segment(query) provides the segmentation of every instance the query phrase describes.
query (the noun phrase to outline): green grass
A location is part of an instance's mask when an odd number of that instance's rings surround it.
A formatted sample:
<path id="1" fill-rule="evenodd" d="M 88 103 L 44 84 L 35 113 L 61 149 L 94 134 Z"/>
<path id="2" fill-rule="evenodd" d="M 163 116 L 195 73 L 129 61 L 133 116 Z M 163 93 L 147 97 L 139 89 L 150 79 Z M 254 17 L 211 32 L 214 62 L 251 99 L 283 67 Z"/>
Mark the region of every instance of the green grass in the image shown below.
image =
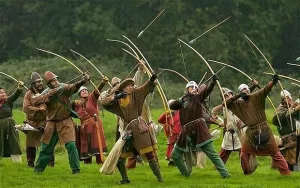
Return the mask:
<path id="1" fill-rule="evenodd" d="M 183 188 L 188 187 L 192 188 L 213 187 L 242 187 L 246 188 L 259 187 L 300 187 L 300 174 L 296 172 L 290 176 L 286 177 L 281 176 L 278 171 L 270 169 L 270 157 L 258 157 L 259 166 L 253 175 L 247 176 L 243 175 L 239 159 L 238 153 L 234 152 L 230 157 L 226 165 L 231 175 L 230 179 L 222 179 L 218 172 L 214 168 L 211 162 L 207 159 L 207 166 L 204 170 L 194 167 L 191 176 L 187 178 L 181 176 L 176 167 L 167 167 L 167 162 L 164 157 L 166 147 L 164 134 L 162 131 L 158 137 L 159 145 L 159 155 L 162 174 L 166 182 L 159 183 L 147 164 L 143 165 L 138 165 L 136 169 L 128 171 L 128 175 L 131 181 L 130 185 L 122 185 L 122 187 L 179 187 Z M 72 175 L 68 163 L 67 154 L 63 147 L 59 145 L 55 149 L 56 162 L 56 166 L 52 168 L 47 167 L 46 171 L 42 174 L 37 175 L 33 173 L 33 169 L 27 167 L 25 153 L 22 156 L 23 164 L 15 164 L 11 162 L 10 158 L 3 158 L 0 162 L 0 188 L 13 187 L 121 187 L 117 184 L 120 179 L 118 171 L 112 175 L 104 175 L 98 172 L 100 166 L 95 164 L 89 165 L 81 164 L 81 173 L 76 175 Z M 115 116 L 105 110 L 103 121 L 109 149 L 112 148 L 115 138 Z M 24 118 L 24 113 L 15 110 L 14 117 L 19 124 Z M 219 151 L 222 138 L 218 138 L 214 143 L 216 149 Z M 25 152 L 24 140 L 25 137 L 23 133 L 20 134 L 22 150 Z M 153 116 L 157 119 L 162 110 L 154 110 Z M 273 112 L 267 109 L 268 119 L 270 119 Z M 275 127 L 271 125 L 272 130 L 276 133 Z"/>

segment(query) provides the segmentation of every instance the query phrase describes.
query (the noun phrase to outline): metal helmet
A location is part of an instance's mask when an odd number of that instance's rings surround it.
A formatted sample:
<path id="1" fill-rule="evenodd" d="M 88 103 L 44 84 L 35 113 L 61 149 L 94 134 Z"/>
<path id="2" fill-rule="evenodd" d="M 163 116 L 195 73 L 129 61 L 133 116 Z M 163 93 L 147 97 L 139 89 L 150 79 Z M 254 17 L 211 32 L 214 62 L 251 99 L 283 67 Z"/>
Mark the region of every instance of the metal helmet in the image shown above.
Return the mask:
<path id="1" fill-rule="evenodd" d="M 224 94 L 225 95 L 229 93 L 232 93 L 233 95 L 233 91 L 227 88 L 223 87 L 222 86 L 222 90 Z"/>
<path id="2" fill-rule="evenodd" d="M 52 79 L 57 78 L 59 77 L 53 73 L 49 71 L 46 71 L 44 74 L 44 75 L 47 85 Z"/>
<path id="3" fill-rule="evenodd" d="M 186 88 L 193 87 L 197 89 L 198 87 L 197 83 L 195 81 L 191 81 L 187 83 L 185 88 L 188 89 Z"/>
<path id="4" fill-rule="evenodd" d="M 113 77 L 111 81 L 111 83 L 113 87 L 117 85 L 117 84 L 121 82 L 121 79 L 116 77 Z"/>
<path id="5" fill-rule="evenodd" d="M 85 86 L 81 86 L 78 91 L 79 92 L 77 92 L 80 97 L 80 94 L 82 90 L 86 90 L 89 91 Z"/>
<path id="6" fill-rule="evenodd" d="M 296 58 L 295 62 L 298 63 L 300 62 L 300 57 Z"/>
<path id="7" fill-rule="evenodd" d="M 284 90 L 280 92 L 281 99 L 285 99 L 283 98 L 288 97 L 291 99 L 292 99 L 292 97 L 289 91 L 285 90 Z"/>
<path id="8" fill-rule="evenodd" d="M 240 93 L 243 89 L 247 89 L 250 93 L 249 86 L 245 84 L 241 84 L 238 88 L 238 92 Z"/>
<path id="9" fill-rule="evenodd" d="M 36 72 L 32 72 L 31 77 L 31 84 L 32 84 L 38 81 L 43 81 L 42 77 Z"/>

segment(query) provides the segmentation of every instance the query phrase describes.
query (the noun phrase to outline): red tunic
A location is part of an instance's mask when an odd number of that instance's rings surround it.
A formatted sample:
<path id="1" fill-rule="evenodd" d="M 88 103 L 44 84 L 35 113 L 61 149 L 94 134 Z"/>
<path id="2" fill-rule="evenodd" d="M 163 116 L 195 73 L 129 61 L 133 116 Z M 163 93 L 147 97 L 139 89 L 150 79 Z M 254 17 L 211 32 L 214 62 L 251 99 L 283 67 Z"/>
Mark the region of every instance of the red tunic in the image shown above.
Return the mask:
<path id="1" fill-rule="evenodd" d="M 97 90 L 96 90 L 89 94 L 90 95 L 86 98 L 88 99 L 83 99 L 77 100 L 73 102 L 73 107 L 76 112 L 79 116 L 81 122 L 80 131 L 80 156 L 82 159 L 90 157 L 92 155 L 98 154 L 100 150 L 99 151 L 98 137 L 99 136 L 101 140 L 102 146 L 104 152 L 108 150 L 107 149 L 105 138 L 104 131 L 101 119 L 99 118 L 99 114 L 98 103 L 97 103 L 99 96 L 99 94 Z M 98 88 L 99 92 L 102 89 L 104 84 L 100 84 Z M 99 135 L 98 136 L 97 132 L 97 125 L 99 128 Z"/>
<path id="2" fill-rule="evenodd" d="M 168 147 L 166 153 L 167 159 L 169 160 L 171 156 L 171 153 L 174 147 L 175 142 L 176 143 L 181 130 L 181 126 L 180 122 L 179 111 L 174 111 L 173 113 L 172 111 L 173 122 L 171 117 L 169 114 L 166 118 L 166 113 L 164 113 L 159 117 L 158 122 L 164 125 L 164 129 L 166 136 L 168 139 Z"/>

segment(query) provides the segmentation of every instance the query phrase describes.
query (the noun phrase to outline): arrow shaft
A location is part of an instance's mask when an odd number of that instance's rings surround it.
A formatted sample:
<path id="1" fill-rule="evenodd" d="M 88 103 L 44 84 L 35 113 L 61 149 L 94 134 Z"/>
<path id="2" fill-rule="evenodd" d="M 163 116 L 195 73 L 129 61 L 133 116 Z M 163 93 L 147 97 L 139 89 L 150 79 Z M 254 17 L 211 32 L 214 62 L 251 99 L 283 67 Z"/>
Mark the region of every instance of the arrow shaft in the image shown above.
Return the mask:
<path id="1" fill-rule="evenodd" d="M 213 29 L 220 25 L 232 17 L 230 15 L 229 17 L 217 24 L 203 33 L 189 42 L 191 43 L 191 41 L 194 41 L 201 37 Z"/>

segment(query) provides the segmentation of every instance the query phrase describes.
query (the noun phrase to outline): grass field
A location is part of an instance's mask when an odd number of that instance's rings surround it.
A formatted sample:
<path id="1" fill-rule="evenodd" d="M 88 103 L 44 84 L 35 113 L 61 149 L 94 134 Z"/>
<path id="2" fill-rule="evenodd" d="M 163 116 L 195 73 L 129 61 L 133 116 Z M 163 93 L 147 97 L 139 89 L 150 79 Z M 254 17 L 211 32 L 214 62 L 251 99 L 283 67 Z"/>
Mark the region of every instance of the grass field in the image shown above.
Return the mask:
<path id="1" fill-rule="evenodd" d="M 166 146 L 166 141 L 163 131 L 158 136 L 159 148 L 159 154 L 161 169 L 165 182 L 159 183 L 147 164 L 143 165 L 138 165 L 136 169 L 127 171 L 131 183 L 127 185 L 119 185 L 117 184 L 121 177 L 118 172 L 112 175 L 103 175 L 98 171 L 100 166 L 95 164 L 89 165 L 81 164 L 81 174 L 72 175 L 69 166 L 66 152 L 63 146 L 57 145 L 55 152 L 56 159 L 56 163 L 54 168 L 47 167 L 43 174 L 34 174 L 32 168 L 28 168 L 26 162 L 24 139 L 25 135 L 20 132 L 21 145 L 23 152 L 22 158 L 23 164 L 16 164 L 12 163 L 10 158 L 3 158 L 0 162 L 0 188 L 17 187 L 54 187 L 121 187 L 175 187 L 179 187 L 183 188 L 188 187 L 192 188 L 209 187 L 242 187 L 246 188 L 255 187 L 300 187 L 300 172 L 295 172 L 290 176 L 285 177 L 281 176 L 278 171 L 270 169 L 270 157 L 258 157 L 259 165 L 255 173 L 249 176 L 244 176 L 240 164 L 238 153 L 234 152 L 230 157 L 226 165 L 231 175 L 230 179 L 222 179 L 209 160 L 207 160 L 207 167 L 204 169 L 194 167 L 190 178 L 182 177 L 176 167 L 168 167 L 167 162 L 164 157 Z M 106 110 L 102 118 L 109 149 L 112 148 L 115 138 L 115 117 Z M 14 117 L 17 123 L 21 123 L 24 118 L 24 113 L 15 110 Z M 218 138 L 214 143 L 216 150 L 219 151 L 222 138 Z M 153 117 L 157 119 L 162 110 L 153 110 Z M 273 111 L 267 111 L 268 119 L 271 119 Z M 277 133 L 275 127 L 271 126 L 275 134 Z"/>

